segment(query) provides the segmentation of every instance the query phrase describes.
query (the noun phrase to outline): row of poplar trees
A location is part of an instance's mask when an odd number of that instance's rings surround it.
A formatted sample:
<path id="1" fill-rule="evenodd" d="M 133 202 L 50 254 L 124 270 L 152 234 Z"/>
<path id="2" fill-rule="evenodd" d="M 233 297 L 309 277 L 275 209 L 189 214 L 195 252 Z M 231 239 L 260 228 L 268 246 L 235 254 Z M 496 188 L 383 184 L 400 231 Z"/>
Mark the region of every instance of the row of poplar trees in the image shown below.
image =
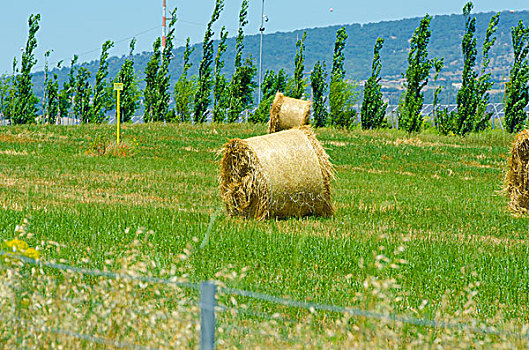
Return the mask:
<path id="1" fill-rule="evenodd" d="M 457 111 L 450 111 L 439 108 L 439 95 L 443 89 L 440 85 L 435 88 L 433 98 L 435 125 L 441 134 L 465 135 L 471 132 L 478 132 L 487 129 L 492 114 L 486 110 L 490 99 L 489 91 L 494 84 L 491 80 L 489 52 L 496 40 L 495 34 L 500 18 L 500 12 L 491 17 L 482 47 L 482 59 L 481 66 L 477 65 L 476 17 L 471 16 L 472 2 L 468 2 L 463 9 L 465 20 L 465 31 L 461 45 L 463 59 L 462 82 L 457 94 Z M 419 132 L 424 125 L 424 116 L 420 113 L 423 107 L 424 95 L 423 91 L 432 76 L 435 83 L 443 67 L 443 58 L 428 58 L 428 45 L 431 34 L 430 26 L 431 16 L 426 15 L 420 22 L 411 39 L 408 57 L 408 68 L 403 75 L 405 79 L 404 92 L 399 103 L 398 114 L 399 127 L 409 132 Z M 527 114 L 524 110 L 529 101 L 529 65 L 528 61 L 529 45 L 529 28 L 520 20 L 517 26 L 511 29 L 514 58 L 510 73 L 509 80 L 506 84 L 504 101 L 505 127 L 510 133 L 523 129 L 527 120 Z M 380 52 L 385 41 L 379 37 L 375 44 L 371 75 L 365 84 L 361 112 L 361 123 L 363 128 L 369 129 L 387 126 L 385 117 L 387 106 L 383 101 L 380 82 L 380 71 L 381 67 Z"/>
<path id="2" fill-rule="evenodd" d="M 191 66 L 190 57 L 194 50 L 187 39 L 183 59 L 183 69 L 174 87 L 174 92 L 171 97 L 169 67 L 173 57 L 176 10 L 172 12 L 165 48 L 161 48 L 161 41 L 158 37 L 153 44 L 153 53 L 145 69 L 145 87 L 143 91 L 138 90 L 139 81 L 134 70 L 133 54 L 135 46 L 135 38 L 131 41 L 129 54 L 117 76 L 109 82 L 108 75 L 108 53 L 114 44 L 110 40 L 103 44 L 98 69 L 95 75 L 95 84 L 91 86 L 91 72 L 85 67 L 78 64 L 78 56 L 74 54 L 66 81 L 59 87 L 57 73 L 49 74 L 48 61 L 51 51 L 45 52 L 44 93 L 40 123 L 55 123 L 58 117 L 72 116 L 84 123 L 100 123 L 106 120 L 108 111 L 115 107 L 113 83 L 120 82 L 124 85 L 121 97 L 122 121 L 129 121 L 135 114 L 143 96 L 144 122 L 166 121 L 189 122 L 204 123 L 211 111 L 213 122 L 234 122 L 240 119 L 242 112 L 253 106 L 256 83 L 255 78 L 257 70 L 251 57 L 244 57 L 244 28 L 247 23 L 248 0 L 243 0 L 239 15 L 239 26 L 236 39 L 234 70 L 229 81 L 223 72 L 224 64 L 223 55 L 227 49 L 228 32 L 222 26 L 217 48 L 215 48 L 213 27 L 224 8 L 224 0 L 216 0 L 214 10 L 206 30 L 203 42 L 203 56 L 198 69 L 198 75 L 189 76 Z M 324 94 L 328 84 L 325 62 L 317 62 L 311 74 L 310 83 L 314 99 L 322 102 L 315 104 L 316 126 L 332 125 L 351 126 L 355 112 L 352 105 L 359 95 L 356 83 L 345 79 L 344 60 L 344 51 L 347 34 L 344 27 L 337 32 L 331 75 L 329 99 L 330 115 L 324 105 L 327 98 Z M 19 68 L 15 57 L 12 75 L 2 77 L 0 84 L 0 113 L 14 124 L 23 124 L 37 121 L 38 99 L 32 91 L 31 70 L 37 63 L 33 53 L 37 46 L 36 35 L 39 28 L 40 15 L 30 16 L 28 42 L 22 56 L 22 64 Z M 267 122 L 269 108 L 277 91 L 294 98 L 307 98 L 308 80 L 304 75 L 305 46 L 306 32 L 296 42 L 297 50 L 294 61 L 294 74 L 290 78 L 283 69 L 276 73 L 270 70 L 265 73 L 262 85 L 262 100 L 255 112 L 247 117 L 249 122 Z M 174 100 L 174 109 L 169 108 L 172 96 Z M 61 67 L 62 61 L 57 64 L 57 68 Z"/>
<path id="3" fill-rule="evenodd" d="M 66 81 L 59 87 L 58 76 L 56 72 L 50 78 L 48 61 L 51 51 L 45 52 L 44 79 L 44 95 L 42 101 L 42 116 L 37 116 L 39 100 L 33 92 L 31 72 L 37 61 L 34 54 L 37 45 L 36 34 L 39 29 L 40 14 L 29 16 L 29 34 L 26 46 L 23 51 L 20 67 L 15 57 L 13 61 L 13 68 L 11 76 L 3 76 L 0 82 L 0 112 L 3 119 L 10 119 L 12 124 L 24 124 L 37 122 L 44 123 L 56 123 L 58 117 L 74 116 L 84 123 L 92 122 L 101 123 L 107 119 L 106 113 L 114 107 L 112 84 L 108 83 L 108 61 L 109 51 L 115 44 L 111 41 L 107 41 L 103 44 L 98 69 L 95 75 L 95 82 L 92 87 L 90 83 L 91 74 L 87 68 L 78 65 L 78 56 L 74 55 Z M 133 66 L 133 54 L 135 43 L 134 38 L 130 45 L 130 55 L 113 81 L 123 83 L 126 89 L 122 105 L 124 117 L 129 119 L 137 109 L 140 93 L 138 89 Z M 59 61 L 56 68 L 60 68 L 63 62 Z"/>
<path id="4" fill-rule="evenodd" d="M 20 68 L 15 57 L 13 64 L 13 73 L 9 76 L 3 76 L 0 81 L 0 112 L 4 119 L 10 119 L 12 124 L 23 124 L 36 122 L 55 123 L 58 117 L 73 116 L 84 123 L 101 123 L 107 119 L 106 114 L 115 107 L 113 83 L 119 82 L 124 84 L 121 96 L 121 106 L 123 121 L 129 121 L 135 114 L 143 97 L 144 114 L 143 118 L 145 122 L 165 121 L 187 121 L 202 122 L 206 120 L 213 97 L 213 121 L 236 121 L 242 112 L 253 104 L 253 94 L 257 85 L 254 80 L 257 70 L 250 57 L 243 58 L 244 40 L 244 28 L 247 23 L 248 0 L 243 0 L 239 17 L 239 27 L 236 41 L 235 70 L 229 82 L 222 73 L 224 63 L 222 56 L 227 48 L 226 42 L 228 34 L 224 26 L 221 31 L 219 47 L 214 59 L 213 26 L 218 19 L 224 7 L 224 0 L 216 0 L 214 12 L 208 24 L 203 43 L 203 57 L 198 70 L 198 76 L 189 77 L 188 72 L 191 67 L 190 56 L 193 51 L 187 39 L 184 55 L 183 71 L 174 88 L 174 95 L 171 97 L 169 67 L 173 57 L 175 26 L 177 19 L 175 10 L 171 12 L 171 19 L 165 47 L 162 48 L 161 38 L 157 38 L 153 44 L 153 54 L 145 67 L 144 90 L 140 91 L 138 78 L 134 70 L 133 54 L 135 46 L 135 38 L 131 41 L 129 54 L 117 76 L 109 82 L 108 75 L 108 63 L 109 51 L 115 44 L 111 41 L 106 41 L 103 45 L 94 84 L 90 86 L 91 74 L 86 67 L 78 64 L 78 56 L 74 55 L 67 78 L 62 87 L 59 87 L 57 72 L 50 76 L 47 64 L 51 51 L 45 52 L 44 85 L 41 120 L 37 115 L 39 101 L 32 89 L 31 71 L 37 62 L 34 55 L 37 45 L 36 34 L 39 29 L 40 15 L 32 15 L 29 19 L 29 34 L 27 44 L 22 55 Z M 168 108 L 174 96 L 175 110 Z M 57 64 L 57 68 L 61 68 L 62 61 Z"/>
<path id="5" fill-rule="evenodd" d="M 190 57 L 193 51 L 188 37 L 183 57 L 183 69 L 174 87 L 174 110 L 169 108 L 171 100 L 169 66 L 173 57 L 176 10 L 172 11 L 165 48 L 161 47 L 160 37 L 153 43 L 153 53 L 145 69 L 145 88 L 140 92 L 133 62 L 135 39 L 131 40 L 129 56 L 112 82 L 123 82 L 122 102 L 123 120 L 128 121 L 137 112 L 142 95 L 144 107 L 144 121 L 205 122 L 211 110 L 213 122 L 234 122 L 240 119 L 241 112 L 253 105 L 256 69 L 251 57 L 243 57 L 244 43 L 244 28 L 247 23 L 248 0 L 243 0 L 239 16 L 239 25 L 235 47 L 235 67 L 230 80 L 223 74 L 224 63 L 223 55 L 226 51 L 228 32 L 222 27 L 216 51 L 213 39 L 213 27 L 224 7 L 224 0 L 216 0 L 215 7 L 204 36 L 202 59 L 198 68 L 198 75 L 188 76 L 191 68 Z M 293 76 L 289 77 L 282 68 L 277 72 L 268 70 L 263 77 L 261 101 L 254 113 L 248 116 L 249 122 L 266 122 L 274 96 L 278 91 L 294 98 L 308 98 L 307 89 L 313 102 L 313 123 L 316 127 L 329 126 L 351 127 L 356 121 L 357 113 L 354 106 L 361 93 L 355 81 L 346 79 L 344 50 L 347 38 L 346 30 L 343 26 L 337 31 L 329 78 L 325 61 L 316 61 L 309 78 L 304 77 L 305 44 L 306 32 L 297 41 Z M 489 91 L 493 84 L 489 68 L 489 52 L 496 40 L 495 36 L 500 14 L 491 17 L 482 47 L 482 66 L 477 66 L 476 18 L 471 16 L 472 2 L 464 5 L 465 31 L 461 45 L 463 57 L 462 83 L 457 95 L 457 110 L 450 112 L 439 107 L 440 85 L 435 88 L 433 98 L 435 125 L 441 134 L 464 134 L 485 130 L 492 115 L 486 109 L 489 99 Z M 103 44 L 94 86 L 90 85 L 90 73 L 85 67 L 77 65 L 78 57 L 74 55 L 67 79 L 60 90 L 56 72 L 49 78 L 47 62 L 51 51 L 45 53 L 45 88 L 42 106 L 42 122 L 55 123 L 57 116 L 73 115 L 83 122 L 103 123 L 108 111 L 114 108 L 112 85 L 108 81 L 108 51 L 114 46 L 110 40 Z M 424 124 L 423 108 L 424 90 L 431 78 L 435 83 L 443 67 L 443 58 L 428 58 L 431 16 L 425 15 L 411 38 L 407 69 L 404 74 L 404 90 L 398 108 L 398 127 L 412 133 L 420 131 Z M 16 124 L 33 122 L 37 116 L 38 100 L 32 91 L 31 70 L 36 62 L 34 51 L 37 45 L 35 35 L 39 28 L 40 15 L 29 17 L 29 36 L 19 69 L 15 58 L 12 75 L 0 79 L 0 113 Z M 527 117 L 524 109 L 529 101 L 528 83 L 529 79 L 529 29 L 521 21 L 512 30 L 514 60 L 505 89 L 505 122 L 507 131 L 516 132 L 524 127 Z M 380 71 L 382 66 L 380 54 L 385 40 L 378 38 L 375 43 L 371 75 L 364 85 L 360 118 L 362 128 L 371 129 L 389 126 L 386 117 L 387 104 L 383 100 Z"/>

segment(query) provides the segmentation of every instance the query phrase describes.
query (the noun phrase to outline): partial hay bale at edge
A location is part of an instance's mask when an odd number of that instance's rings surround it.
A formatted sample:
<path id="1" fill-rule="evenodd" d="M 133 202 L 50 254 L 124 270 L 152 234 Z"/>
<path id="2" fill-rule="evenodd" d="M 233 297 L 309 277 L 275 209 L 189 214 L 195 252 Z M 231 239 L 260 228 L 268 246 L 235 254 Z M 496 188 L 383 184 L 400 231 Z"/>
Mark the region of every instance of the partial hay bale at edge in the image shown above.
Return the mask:
<path id="1" fill-rule="evenodd" d="M 509 161 L 509 167 L 505 178 L 504 191 L 509 198 L 509 202 L 508 206 L 509 210 L 518 215 L 526 213 L 529 211 L 529 130 L 524 130 L 518 133 L 513 144 Z"/>
<path id="2" fill-rule="evenodd" d="M 300 127 L 276 133 L 245 139 L 233 139 L 225 145 L 221 164 L 220 183 L 220 192 L 229 214 L 258 219 L 264 219 L 272 217 L 285 218 L 283 217 L 315 215 L 329 216 L 335 213 L 331 203 L 331 181 L 333 170 L 328 156 L 309 127 Z"/>
<path id="3" fill-rule="evenodd" d="M 309 124 L 311 103 L 312 102 L 303 100 L 291 98 L 283 95 L 282 93 L 278 92 L 275 97 L 270 109 L 270 116 L 268 126 L 268 133 L 272 133 Z"/>

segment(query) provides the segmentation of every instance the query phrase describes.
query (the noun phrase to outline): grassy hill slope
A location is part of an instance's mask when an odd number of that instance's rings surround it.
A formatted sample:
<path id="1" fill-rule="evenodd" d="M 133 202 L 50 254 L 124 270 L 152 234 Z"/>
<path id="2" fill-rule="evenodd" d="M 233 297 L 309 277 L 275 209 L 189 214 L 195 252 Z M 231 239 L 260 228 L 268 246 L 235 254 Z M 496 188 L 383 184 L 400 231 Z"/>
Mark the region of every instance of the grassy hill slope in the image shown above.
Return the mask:
<path id="1" fill-rule="evenodd" d="M 373 46 L 378 36 L 385 38 L 385 45 L 381 53 L 383 83 L 385 87 L 386 96 L 394 103 L 398 102 L 401 75 L 407 67 L 407 53 L 410 39 L 421 18 L 411 18 L 397 21 L 389 21 L 365 24 L 345 24 L 349 37 L 345 51 L 347 77 L 356 80 L 365 80 L 370 74 Z M 460 44 L 464 29 L 464 19 L 462 15 L 441 15 L 434 17 L 431 23 L 432 34 L 429 52 L 431 56 L 444 57 L 446 66 L 439 80 L 446 87 L 445 92 L 441 98 L 443 103 L 455 103 L 455 84 L 460 82 L 462 63 Z M 529 10 L 511 13 L 506 11 L 501 14 L 497 33 L 498 39 L 490 54 L 493 79 L 497 82 L 492 100 L 500 101 L 502 97 L 503 87 L 500 83 L 506 80 L 512 59 L 511 28 L 516 25 L 520 19 L 529 24 Z M 277 71 L 283 67 L 290 75 L 293 71 L 296 39 L 302 34 L 303 29 L 291 32 L 281 32 L 266 34 L 263 41 L 263 70 L 271 69 Z M 340 26 L 332 26 L 323 28 L 307 28 L 305 71 L 309 72 L 317 60 L 325 60 L 330 67 L 332 60 L 332 53 L 336 31 Z M 480 51 L 487 25 L 493 13 L 478 13 L 477 18 L 478 51 Z M 171 87 L 175 83 L 182 69 L 183 47 L 175 49 L 175 58 L 170 68 L 171 74 Z M 259 55 L 259 35 L 251 35 L 246 38 L 246 54 L 251 55 L 257 66 Z M 228 41 L 228 49 L 225 55 L 226 67 L 224 71 L 229 77 L 233 69 L 235 39 L 231 37 Z M 135 55 L 136 71 L 141 79 L 150 54 L 148 51 Z M 115 76 L 125 57 L 111 57 L 109 61 L 110 76 Z M 196 72 L 202 53 L 201 44 L 197 44 L 191 59 L 193 63 L 192 74 Z M 38 73 L 33 76 L 37 91 L 40 95 L 43 73 Z M 97 69 L 98 61 L 84 63 L 93 74 Z M 64 68 L 58 72 L 61 82 L 65 79 L 68 69 Z"/>

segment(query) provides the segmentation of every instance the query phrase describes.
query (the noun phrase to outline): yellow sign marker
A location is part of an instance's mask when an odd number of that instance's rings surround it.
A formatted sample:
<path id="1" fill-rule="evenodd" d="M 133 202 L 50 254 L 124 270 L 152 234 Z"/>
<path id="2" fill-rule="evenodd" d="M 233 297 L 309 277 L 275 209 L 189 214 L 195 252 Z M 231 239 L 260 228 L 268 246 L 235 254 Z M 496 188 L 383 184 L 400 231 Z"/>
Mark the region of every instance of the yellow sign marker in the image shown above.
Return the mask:
<path id="1" fill-rule="evenodd" d="M 117 144 L 119 144 L 120 140 L 120 91 L 124 90 L 123 89 L 123 83 L 115 83 L 114 86 L 114 90 L 116 90 L 117 94 Z"/>

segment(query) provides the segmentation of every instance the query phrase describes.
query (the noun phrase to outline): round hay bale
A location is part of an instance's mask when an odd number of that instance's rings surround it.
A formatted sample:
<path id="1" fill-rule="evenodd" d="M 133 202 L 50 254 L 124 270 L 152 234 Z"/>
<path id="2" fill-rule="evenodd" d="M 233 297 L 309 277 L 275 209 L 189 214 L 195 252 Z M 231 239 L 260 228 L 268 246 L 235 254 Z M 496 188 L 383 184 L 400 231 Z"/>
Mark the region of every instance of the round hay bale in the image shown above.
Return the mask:
<path id="1" fill-rule="evenodd" d="M 524 130 L 518 133 L 513 144 L 509 161 L 509 165 L 505 179 L 505 184 L 504 189 L 509 199 L 508 209 L 517 214 L 527 213 L 529 209 L 529 130 Z"/>
<path id="2" fill-rule="evenodd" d="M 258 219 L 274 217 L 282 217 L 315 215 L 326 216 L 332 215 L 334 211 L 331 202 L 331 181 L 333 170 L 328 156 L 309 127 L 300 127 L 276 133 L 245 139 L 232 139 L 225 145 L 221 162 L 220 185 L 221 194 L 229 214 Z"/>
<path id="3" fill-rule="evenodd" d="M 286 97 L 282 93 L 278 92 L 275 97 L 270 109 L 270 115 L 268 127 L 268 133 L 272 133 L 305 125 L 309 123 L 311 103 L 312 102 L 303 100 Z"/>

